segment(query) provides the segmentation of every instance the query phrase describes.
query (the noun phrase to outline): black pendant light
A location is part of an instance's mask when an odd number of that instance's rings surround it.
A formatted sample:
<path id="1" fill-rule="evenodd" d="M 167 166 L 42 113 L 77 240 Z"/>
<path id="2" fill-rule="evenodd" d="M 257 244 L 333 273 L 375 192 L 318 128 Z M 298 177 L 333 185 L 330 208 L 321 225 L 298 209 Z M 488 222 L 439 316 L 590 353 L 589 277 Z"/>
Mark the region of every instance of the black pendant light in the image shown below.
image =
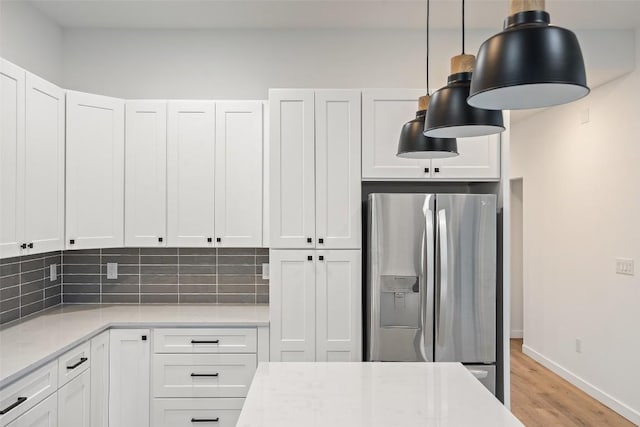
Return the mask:
<path id="1" fill-rule="evenodd" d="M 546 107 L 567 103 L 585 97 L 590 91 L 586 84 L 586 76 L 584 62 L 579 43 L 574 33 L 566 29 L 550 25 L 550 16 L 544 9 L 544 0 L 511 0 L 510 15 L 505 22 L 503 31 L 484 42 L 480 47 L 475 71 L 472 79 L 470 95 L 468 103 L 474 107 L 513 110 Z"/>
<path id="2" fill-rule="evenodd" d="M 418 102 L 418 110 L 416 113 L 416 118 L 403 125 L 399 140 L 397 156 L 404 158 L 424 159 L 453 157 L 458 155 L 457 148 L 457 142 L 455 138 L 432 138 L 428 137 L 423 134 L 426 112 L 429 106 L 430 95 L 429 94 L 429 21 L 430 7 L 429 0 L 427 0 L 426 18 L 427 20 L 426 43 L 426 75 L 427 95 L 420 98 Z"/>
<path id="3" fill-rule="evenodd" d="M 448 78 L 447 86 L 440 89 L 433 94 L 430 108 L 427 113 L 425 123 L 424 134 L 429 137 L 452 138 L 490 135 L 499 133 L 505 130 L 503 120 L 502 111 L 482 109 L 471 106 L 467 103 L 475 60 L 475 56 L 465 54 L 465 0 L 462 0 L 462 54 L 451 58 L 451 74 Z"/>

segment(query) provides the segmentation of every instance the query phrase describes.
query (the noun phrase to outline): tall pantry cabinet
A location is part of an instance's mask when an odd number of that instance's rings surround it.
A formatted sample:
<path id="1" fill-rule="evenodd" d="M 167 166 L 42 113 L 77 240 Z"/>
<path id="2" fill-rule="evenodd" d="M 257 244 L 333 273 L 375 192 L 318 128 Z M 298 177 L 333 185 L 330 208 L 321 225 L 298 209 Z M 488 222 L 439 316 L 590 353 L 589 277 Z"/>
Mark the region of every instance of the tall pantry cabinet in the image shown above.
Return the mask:
<path id="1" fill-rule="evenodd" d="M 353 90 L 271 90 L 269 95 L 270 105 L 270 260 L 271 360 L 296 361 L 361 361 L 361 134 L 361 92 Z"/>

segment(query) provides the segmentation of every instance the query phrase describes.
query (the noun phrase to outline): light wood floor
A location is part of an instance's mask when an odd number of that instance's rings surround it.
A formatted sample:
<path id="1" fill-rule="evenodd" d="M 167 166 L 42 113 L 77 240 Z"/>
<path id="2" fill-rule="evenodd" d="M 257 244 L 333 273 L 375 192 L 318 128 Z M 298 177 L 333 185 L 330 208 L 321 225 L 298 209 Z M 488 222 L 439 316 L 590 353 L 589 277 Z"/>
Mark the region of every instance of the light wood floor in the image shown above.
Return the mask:
<path id="1" fill-rule="evenodd" d="M 544 426 L 635 426 L 633 424 L 571 384 L 522 353 L 522 339 L 511 339 L 511 410 L 527 427 Z"/>

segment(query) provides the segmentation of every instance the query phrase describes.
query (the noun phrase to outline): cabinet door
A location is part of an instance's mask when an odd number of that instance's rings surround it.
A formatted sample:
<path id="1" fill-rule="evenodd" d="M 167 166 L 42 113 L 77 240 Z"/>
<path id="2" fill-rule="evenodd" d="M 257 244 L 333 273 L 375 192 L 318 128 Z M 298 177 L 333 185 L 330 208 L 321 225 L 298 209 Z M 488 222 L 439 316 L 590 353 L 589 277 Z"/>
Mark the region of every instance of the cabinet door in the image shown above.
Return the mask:
<path id="1" fill-rule="evenodd" d="M 270 110 L 270 243 L 272 248 L 315 248 L 315 199 L 314 92 L 310 90 L 271 90 L 269 94 Z"/>
<path id="2" fill-rule="evenodd" d="M 317 252 L 316 273 L 316 361 L 342 361 L 357 362 L 362 361 L 362 309 L 361 252 L 357 250 L 329 250 Z"/>
<path id="3" fill-rule="evenodd" d="M 20 417 L 11 423 L 6 426 L 8 427 L 58 427 L 58 393 L 53 393 L 53 394 Z"/>
<path id="4" fill-rule="evenodd" d="M 25 149 L 24 141 L 25 135 L 25 71 L 0 58 L 0 258 L 17 256 L 21 254 L 21 246 L 24 242 L 24 172 L 23 174 Z"/>
<path id="5" fill-rule="evenodd" d="M 357 249 L 361 247 L 361 140 L 360 136 L 361 118 L 360 92 L 349 90 L 327 90 L 315 92 L 315 106 L 316 188 L 316 247 L 341 249 L 346 248 Z"/>
<path id="6" fill-rule="evenodd" d="M 110 331 L 106 331 L 91 340 L 91 365 L 90 369 L 91 381 L 91 427 L 108 427 L 109 383 L 109 337 Z"/>
<path id="7" fill-rule="evenodd" d="M 166 199 L 167 189 L 166 178 L 167 144 L 166 101 L 126 101 L 126 135 L 125 139 L 126 155 L 125 194 L 125 246 L 166 246 L 166 226 L 167 208 Z"/>
<path id="8" fill-rule="evenodd" d="M 90 427 L 90 397 L 91 392 L 90 387 L 90 373 L 88 369 L 86 371 L 66 384 L 58 390 L 58 425 L 66 427 Z"/>
<path id="9" fill-rule="evenodd" d="M 62 89 L 34 75 L 26 74 L 26 113 L 24 191 L 25 203 L 25 241 L 29 243 L 28 253 L 32 254 L 64 249 L 64 188 L 65 166 L 65 95 Z"/>
<path id="10" fill-rule="evenodd" d="M 375 89 L 362 91 L 362 178 L 372 180 L 406 179 L 415 178 L 429 178 L 429 173 L 425 171 L 425 167 L 429 167 L 429 161 L 401 158 L 396 156 L 401 128 L 407 122 L 415 118 L 416 111 L 418 107 L 418 98 L 424 94 L 424 90 L 394 89 Z"/>
<path id="11" fill-rule="evenodd" d="M 106 247 L 119 247 L 123 245 L 124 200 L 124 100 L 77 92 L 67 92 L 66 201 L 66 249 L 76 249 Z"/>
<path id="12" fill-rule="evenodd" d="M 433 177 L 439 179 L 482 180 L 499 180 L 500 176 L 500 135 L 492 135 L 488 136 L 467 138 L 460 138 L 457 140 L 459 156 L 443 159 L 432 159 Z"/>
<path id="13" fill-rule="evenodd" d="M 170 246 L 189 246 L 193 247 L 214 246 L 214 220 L 215 138 L 215 104 L 209 101 L 169 101 L 168 108 L 168 236 Z"/>
<path id="14" fill-rule="evenodd" d="M 315 270 L 314 265 L 315 251 L 309 250 L 270 250 L 270 343 L 271 361 L 289 362 L 294 361 L 315 361 Z"/>
<path id="15" fill-rule="evenodd" d="M 112 329 L 110 333 L 110 376 L 109 399 L 109 422 L 112 427 L 149 427 L 150 385 L 150 331 L 141 329 Z"/>
<path id="16" fill-rule="evenodd" d="M 218 246 L 231 247 L 258 247 L 262 245 L 262 154 L 263 140 L 262 103 L 257 101 L 247 101 L 243 102 L 216 102 L 216 116 L 215 219 L 216 241 Z"/>

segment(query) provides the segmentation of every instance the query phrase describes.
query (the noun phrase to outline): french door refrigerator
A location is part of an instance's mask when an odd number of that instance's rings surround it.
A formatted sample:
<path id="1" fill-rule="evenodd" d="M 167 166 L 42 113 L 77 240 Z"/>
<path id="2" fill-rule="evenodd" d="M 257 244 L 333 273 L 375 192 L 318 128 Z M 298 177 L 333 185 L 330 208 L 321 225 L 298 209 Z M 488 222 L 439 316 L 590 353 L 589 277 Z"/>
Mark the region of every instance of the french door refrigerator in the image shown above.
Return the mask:
<path id="1" fill-rule="evenodd" d="M 495 394 L 496 330 L 497 214 L 496 195 L 448 194 L 376 194 L 369 194 L 367 291 L 366 352 L 368 361 L 416 361 L 461 362 Z"/>

